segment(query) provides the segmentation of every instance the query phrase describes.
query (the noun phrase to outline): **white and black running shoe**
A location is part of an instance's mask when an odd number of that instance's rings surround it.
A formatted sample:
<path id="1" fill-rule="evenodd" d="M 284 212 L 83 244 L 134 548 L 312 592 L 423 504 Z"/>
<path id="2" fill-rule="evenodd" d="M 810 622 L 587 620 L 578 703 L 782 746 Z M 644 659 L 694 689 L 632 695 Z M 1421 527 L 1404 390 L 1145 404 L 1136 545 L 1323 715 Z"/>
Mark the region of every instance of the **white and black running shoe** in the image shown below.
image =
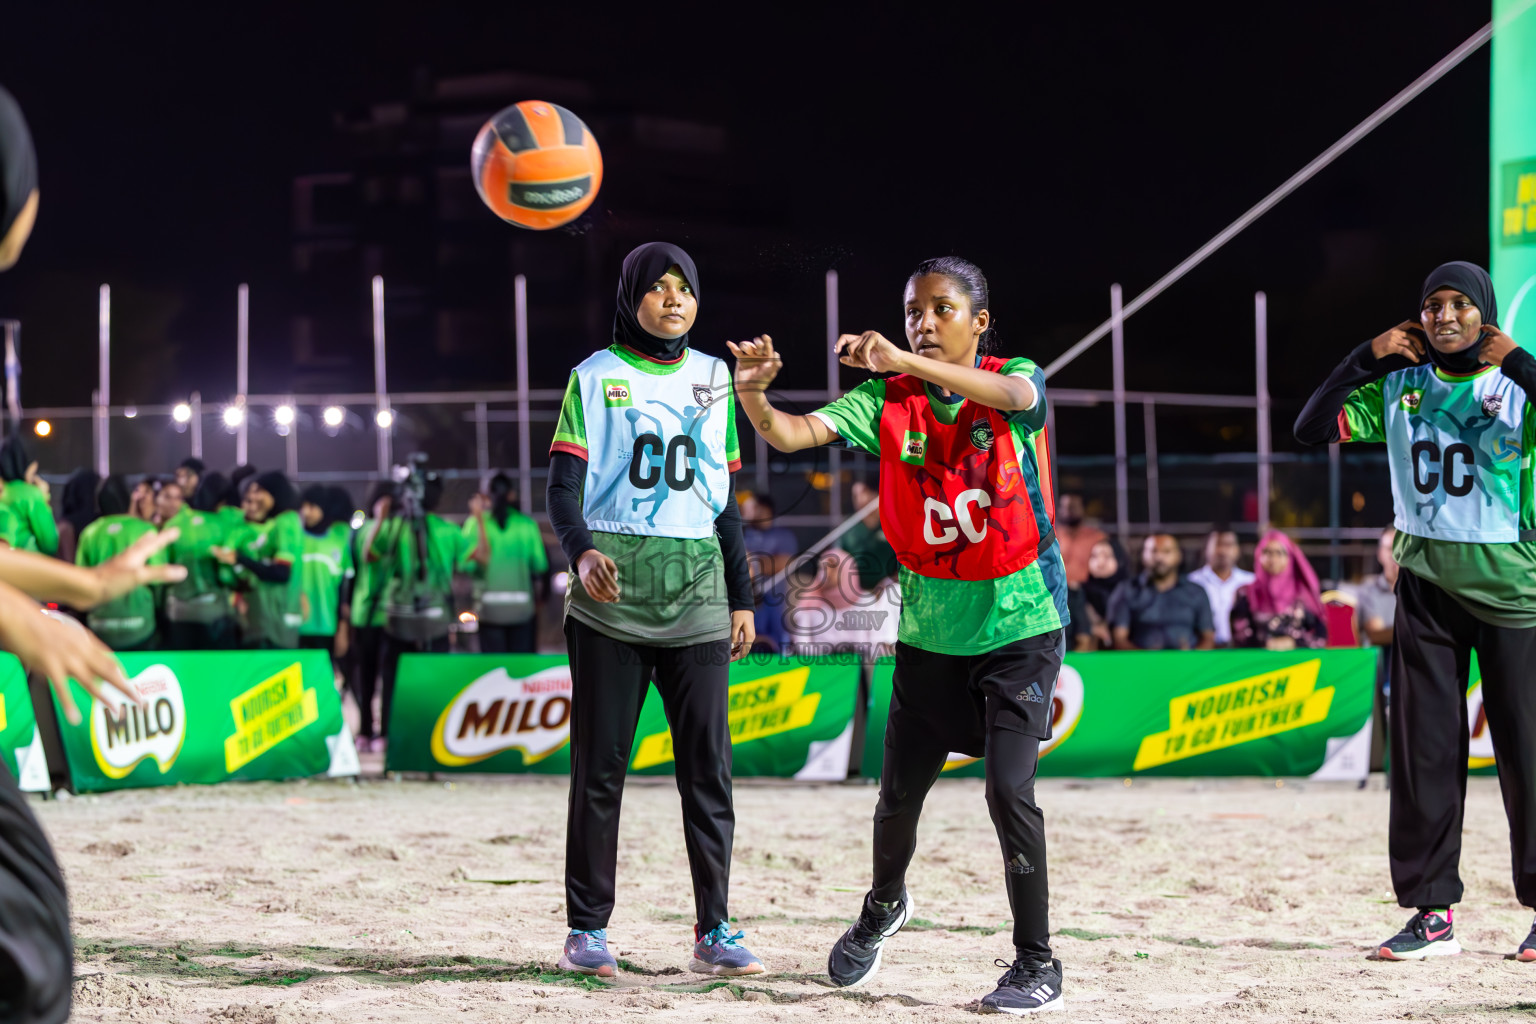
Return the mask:
<path id="1" fill-rule="evenodd" d="M 885 940 L 896 934 L 912 918 L 912 903 L 909 895 L 904 888 L 900 901 L 888 910 L 874 901 L 871 894 L 866 895 L 859 918 L 835 943 L 828 960 L 828 975 L 833 984 L 840 987 L 854 987 L 869 981 L 879 969 Z"/>
<path id="2" fill-rule="evenodd" d="M 1457 955 L 1463 950 L 1454 936 L 1452 922 L 1453 910 L 1446 909 L 1422 909 L 1407 921 L 1403 929 L 1379 947 L 1378 954 L 1382 960 L 1421 960 L 1435 956 Z"/>
<path id="3" fill-rule="evenodd" d="M 1060 1010 L 1063 1006 L 1062 987 L 1062 964 L 1057 958 L 1047 963 L 1015 960 L 1012 964 L 998 960 L 997 965 L 1007 968 L 995 990 L 981 1000 L 981 1012 L 1021 1015 Z"/>

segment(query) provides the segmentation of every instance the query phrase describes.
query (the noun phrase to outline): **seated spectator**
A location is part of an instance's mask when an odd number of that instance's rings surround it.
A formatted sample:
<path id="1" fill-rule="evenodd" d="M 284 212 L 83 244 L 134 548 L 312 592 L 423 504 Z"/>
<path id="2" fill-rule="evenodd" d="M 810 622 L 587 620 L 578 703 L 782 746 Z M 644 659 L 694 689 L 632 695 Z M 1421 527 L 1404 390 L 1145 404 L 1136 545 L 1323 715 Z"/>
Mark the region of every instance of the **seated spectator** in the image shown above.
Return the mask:
<path id="1" fill-rule="evenodd" d="M 1237 566 L 1241 551 L 1236 533 L 1229 529 L 1218 528 L 1208 535 L 1205 550 L 1205 564 L 1187 577 L 1206 591 L 1211 606 L 1217 644 L 1223 648 L 1232 644 L 1230 621 L 1233 604 L 1238 590 L 1254 581 L 1254 574 Z"/>
<path id="2" fill-rule="evenodd" d="M 1176 539 L 1168 534 L 1154 534 L 1146 539 L 1142 552 L 1143 574 L 1118 584 L 1109 600 L 1108 617 L 1116 650 L 1208 650 L 1214 648 L 1215 642 L 1209 602 L 1203 589 L 1180 576 L 1182 553 Z"/>
<path id="3" fill-rule="evenodd" d="M 1272 530 L 1261 539 L 1254 582 L 1238 591 L 1231 615 L 1233 644 L 1238 647 L 1286 651 L 1299 648 L 1314 649 L 1326 646 L 1326 630 L 1318 580 L 1309 562 L 1291 539 L 1279 530 Z"/>
<path id="4" fill-rule="evenodd" d="M 899 589 L 890 581 L 879 582 L 873 592 L 863 589 L 858 582 L 858 567 L 852 554 L 833 547 L 819 555 L 816 578 L 796 595 L 789 616 L 789 628 L 792 653 L 807 656 L 851 653 L 866 658 L 882 657 L 894 653 L 900 615 Z"/>
<path id="5" fill-rule="evenodd" d="M 853 557 L 859 585 L 865 592 L 872 592 L 884 581 L 897 579 L 898 560 L 881 527 L 879 507 L 853 525 L 841 540 L 841 547 Z M 877 488 L 864 481 L 855 481 L 852 486 L 852 497 L 856 509 L 862 509 L 878 497 Z"/>
<path id="6" fill-rule="evenodd" d="M 755 620 L 757 640 L 754 650 L 775 652 L 783 650 L 789 643 L 787 589 L 782 581 L 769 592 L 762 591 L 766 582 L 782 571 L 799 549 L 793 532 L 787 528 L 774 526 L 775 507 L 772 498 L 766 493 L 749 492 L 740 505 L 744 543 L 757 601 Z"/>
<path id="7" fill-rule="evenodd" d="M 1094 545 L 1107 537 L 1103 530 L 1084 523 L 1084 504 L 1080 494 L 1064 493 L 1058 498 L 1055 521 L 1055 530 L 1069 587 L 1082 587 L 1089 574 L 1088 564 Z"/>
<path id="8" fill-rule="evenodd" d="M 1393 526 L 1388 526 L 1379 537 L 1377 556 L 1381 566 L 1381 573 L 1367 578 L 1358 589 L 1356 609 L 1357 627 L 1363 646 L 1389 647 L 1393 641 L 1395 610 L 1395 588 L 1399 566 L 1393 555 L 1393 544 L 1397 532 Z"/>
<path id="9" fill-rule="evenodd" d="M 1090 638 L 1091 644 L 1080 643 L 1075 649 L 1087 651 L 1113 649 L 1114 643 L 1108 620 L 1109 600 L 1116 588 L 1130 577 L 1129 560 L 1118 541 L 1105 537 L 1092 546 L 1089 562 L 1088 576 L 1082 587 L 1084 623 L 1083 630 Z"/>

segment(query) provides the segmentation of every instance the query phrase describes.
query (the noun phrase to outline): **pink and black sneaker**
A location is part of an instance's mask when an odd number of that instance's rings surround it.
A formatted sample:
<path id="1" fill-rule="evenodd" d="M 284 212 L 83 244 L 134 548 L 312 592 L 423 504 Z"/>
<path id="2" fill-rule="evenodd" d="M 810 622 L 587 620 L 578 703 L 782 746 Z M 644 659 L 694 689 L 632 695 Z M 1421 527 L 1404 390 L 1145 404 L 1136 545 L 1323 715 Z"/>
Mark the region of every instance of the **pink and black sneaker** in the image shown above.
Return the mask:
<path id="1" fill-rule="evenodd" d="M 1456 955 L 1463 951 L 1454 936 L 1452 922 L 1453 912 L 1448 908 L 1421 908 L 1406 924 L 1402 930 L 1379 947 L 1379 957 L 1388 960 L 1422 960 L 1430 957 Z"/>
<path id="2" fill-rule="evenodd" d="M 1521 962 L 1536 962 L 1536 923 L 1533 923 L 1530 933 L 1517 951 L 1515 959 Z"/>

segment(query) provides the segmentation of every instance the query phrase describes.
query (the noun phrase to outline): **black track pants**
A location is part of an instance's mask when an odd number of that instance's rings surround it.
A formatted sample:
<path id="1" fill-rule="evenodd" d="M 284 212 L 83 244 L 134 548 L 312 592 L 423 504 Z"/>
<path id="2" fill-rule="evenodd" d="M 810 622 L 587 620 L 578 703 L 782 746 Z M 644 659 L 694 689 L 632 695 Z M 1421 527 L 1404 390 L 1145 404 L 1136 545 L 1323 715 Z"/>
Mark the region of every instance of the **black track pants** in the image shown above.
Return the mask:
<path id="1" fill-rule="evenodd" d="M 380 657 L 381 671 L 381 720 L 379 724 L 379 734 L 387 737 L 391 726 L 392 703 L 401 657 L 408 653 L 430 653 L 445 654 L 450 653 L 451 643 L 449 635 L 426 641 L 411 641 L 398 638 L 385 631 L 382 638 L 382 649 Z"/>
<path id="2" fill-rule="evenodd" d="M 886 902 L 899 900 L 916 846 L 916 832 L 924 800 L 951 752 L 985 756 L 985 795 L 1001 846 L 1005 882 L 1014 919 L 1014 941 L 1019 957 L 1049 960 L 1048 883 L 1043 815 L 1033 796 L 1040 742 L 1050 737 L 1052 697 L 1064 656 L 1064 633 L 1059 630 L 976 655 L 945 655 L 897 643 L 893 697 L 886 732 L 880 794 L 874 820 L 874 899 Z"/>
<path id="3" fill-rule="evenodd" d="M 380 735 L 381 731 L 374 721 L 373 700 L 377 691 L 383 643 L 383 629 L 379 627 L 354 627 L 351 652 L 351 687 L 359 712 L 359 737 L 370 738 Z"/>
<path id="4" fill-rule="evenodd" d="M 1450 594 L 1404 569 L 1399 572 L 1390 699 L 1391 773 L 1389 852 L 1393 885 L 1403 907 L 1447 906 L 1460 900 L 1464 892 L 1459 872 L 1469 741 L 1466 698 L 1470 653 L 1476 650 L 1482 679 L 1482 696 L 1510 829 L 1515 893 L 1523 905 L 1536 908 L 1536 708 L 1536 628 L 1514 629 L 1491 626 L 1472 615 Z"/>
<path id="5" fill-rule="evenodd" d="M 567 917 L 572 930 L 605 929 L 614 906 L 620 805 L 640 711 L 653 674 L 673 737 L 676 780 L 682 803 L 685 842 L 692 876 L 698 928 L 706 932 L 727 919 L 728 885 L 734 826 L 731 780 L 731 745 L 727 718 L 729 649 L 728 640 L 674 648 L 634 645 L 609 637 L 569 616 L 565 624 L 572 678 L 571 765 L 566 864 Z"/>
<path id="6" fill-rule="evenodd" d="M 69 914 L 63 878 L 47 839 L 15 781 L 7 770 L 0 766 L 0 1021 L 4 1024 L 59 1024 L 69 1016 L 72 978 L 73 950 L 69 927 Z"/>
<path id="7" fill-rule="evenodd" d="M 482 653 L 537 653 L 537 621 L 531 620 L 524 623 L 512 625 L 496 625 L 483 622 L 479 623 L 480 648 Z"/>

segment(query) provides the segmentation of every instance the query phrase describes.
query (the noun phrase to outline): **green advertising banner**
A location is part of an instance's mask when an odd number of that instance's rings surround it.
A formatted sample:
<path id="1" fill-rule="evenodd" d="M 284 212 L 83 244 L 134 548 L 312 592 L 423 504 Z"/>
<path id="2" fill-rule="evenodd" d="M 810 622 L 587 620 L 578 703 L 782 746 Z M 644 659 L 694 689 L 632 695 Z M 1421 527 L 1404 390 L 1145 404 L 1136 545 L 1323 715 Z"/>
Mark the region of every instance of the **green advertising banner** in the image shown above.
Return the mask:
<path id="1" fill-rule="evenodd" d="M 1371 715 L 1377 653 L 1369 648 L 1319 651 L 1116 652 L 1068 655 L 1053 698 L 1053 738 L 1041 744 L 1040 775 L 1076 777 L 1150 775 L 1193 776 L 1240 775 L 1364 778 L 1368 771 Z M 884 659 L 875 665 L 862 774 L 878 778 L 891 699 L 894 660 Z M 980 776 L 984 770 L 981 760 L 954 753 L 946 765 L 945 774 Z"/>
<path id="2" fill-rule="evenodd" d="M 12 655 L 0 653 L 0 758 L 24 791 L 45 792 L 50 789 L 50 779 L 28 689 L 26 675 L 18 659 Z"/>
<path id="3" fill-rule="evenodd" d="M 1536 238 L 1536 10 L 1529 10 L 1529 0 L 1493 0 L 1493 18 L 1496 30 L 1492 43 L 1490 107 L 1490 270 L 1502 313 L 1501 325 L 1508 334 L 1529 349 L 1536 349 Z"/>
<path id="4" fill-rule="evenodd" d="M 402 658 L 393 701 L 385 768 L 394 771 L 568 774 L 571 685 L 568 661 L 561 655 L 407 655 Z M 733 771 L 736 776 L 772 776 L 822 780 L 846 778 L 860 668 L 856 658 L 780 659 L 775 657 L 740 661 L 730 666 L 729 719 L 733 740 Z M 652 686 L 641 710 L 630 770 L 644 775 L 673 773 L 672 742 L 659 696 Z"/>
<path id="5" fill-rule="evenodd" d="M 272 651 L 123 653 L 119 656 L 132 681 L 149 704 L 144 710 L 120 695 L 105 703 L 94 700 L 77 684 L 72 684 L 79 708 L 89 710 L 80 726 L 69 726 L 61 712 L 57 715 L 74 790 L 84 792 L 178 784 L 357 774 L 359 769 L 353 739 L 343 720 L 328 653 L 318 650 L 276 650 Z"/>

